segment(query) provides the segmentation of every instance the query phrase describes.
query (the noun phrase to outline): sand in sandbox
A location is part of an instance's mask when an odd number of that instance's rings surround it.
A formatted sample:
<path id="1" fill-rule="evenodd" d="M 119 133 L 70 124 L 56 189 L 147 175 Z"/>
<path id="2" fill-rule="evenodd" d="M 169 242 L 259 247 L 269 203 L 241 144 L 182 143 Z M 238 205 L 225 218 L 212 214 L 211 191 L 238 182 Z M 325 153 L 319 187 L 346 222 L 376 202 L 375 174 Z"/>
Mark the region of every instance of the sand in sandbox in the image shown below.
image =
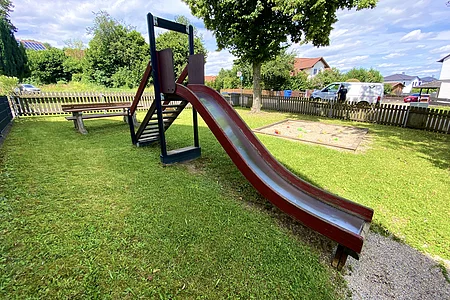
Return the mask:
<path id="1" fill-rule="evenodd" d="M 346 149 L 352 150 L 356 150 L 359 145 L 368 131 L 368 128 L 361 128 L 350 126 L 345 126 L 326 124 L 318 122 L 314 122 L 291 120 L 286 120 L 256 129 L 253 131 L 260 133 L 308 142 Z"/>

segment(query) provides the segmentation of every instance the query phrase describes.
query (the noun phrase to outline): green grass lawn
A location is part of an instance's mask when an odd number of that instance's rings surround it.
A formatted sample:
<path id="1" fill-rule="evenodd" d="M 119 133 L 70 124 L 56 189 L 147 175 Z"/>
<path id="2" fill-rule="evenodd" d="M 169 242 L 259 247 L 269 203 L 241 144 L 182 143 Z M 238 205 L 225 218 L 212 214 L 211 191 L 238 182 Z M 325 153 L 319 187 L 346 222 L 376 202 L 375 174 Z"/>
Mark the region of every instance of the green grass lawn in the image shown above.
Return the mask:
<path id="1" fill-rule="evenodd" d="M 98 91 L 107 92 L 126 92 L 135 93 L 138 88 L 133 88 L 131 89 L 126 87 L 114 88 L 105 88 L 107 87 L 97 85 L 93 83 L 88 83 L 71 81 L 67 83 L 51 84 L 39 86 L 40 89 L 44 92 L 100 92 Z M 146 88 L 146 92 L 153 92 L 153 87 Z"/>
<path id="2" fill-rule="evenodd" d="M 312 145 L 308 145 L 264 135 L 258 136 L 276 158 L 299 176 L 329 191 L 374 209 L 375 213 L 372 229 L 393 235 L 419 250 L 449 260 L 450 252 L 450 135 L 381 125 L 343 122 L 315 117 L 270 113 L 266 113 L 263 118 L 255 118 L 246 111 L 241 114 L 253 129 L 265 124 L 289 118 L 296 118 L 335 124 L 351 125 L 369 128 L 367 151 L 359 153 L 345 152 Z"/>
<path id="3" fill-rule="evenodd" d="M 202 158 L 192 163 L 163 167 L 159 161 L 158 147 L 136 148 L 131 145 L 127 126 L 119 118 L 85 121 L 89 135 L 83 136 L 74 131 L 73 124 L 61 117 L 18 118 L 0 153 L 0 180 L 1 248 L 0 297 L 11 299 L 40 298 L 181 298 L 204 298 L 208 299 L 241 298 L 335 299 L 342 297 L 344 283 L 317 249 L 298 238 L 267 210 L 251 205 L 252 201 L 262 201 L 238 172 L 203 123 L 200 132 L 204 153 Z M 170 130 L 169 139 L 170 147 L 190 144 L 192 132 L 190 125 L 191 115 L 189 111 Z M 237 188 L 231 185 L 237 181 Z"/>
<path id="4" fill-rule="evenodd" d="M 282 214 L 260 197 L 239 172 L 202 120 L 199 129 L 203 157 L 193 162 L 165 167 L 159 164 L 159 147 L 135 148 L 131 145 L 127 126 L 118 119 L 86 120 L 87 136 L 80 136 L 62 116 L 41 118 L 23 118 L 17 121 L 0 152 L 0 195 L 2 263 L 0 292 L 15 298 L 37 297 L 112 298 L 134 297 L 223 298 L 289 298 L 332 299 L 343 296 L 342 279 L 328 266 L 332 243 L 315 235 Z M 393 234 L 419 250 L 450 260 L 450 136 L 422 131 L 370 124 L 354 123 L 281 113 L 250 114 L 248 110 L 238 110 L 250 127 L 255 128 L 288 118 L 367 127 L 369 132 L 365 151 L 353 153 L 262 135 L 258 136 L 274 156 L 300 177 L 341 196 L 371 207 L 375 210 L 373 229 Z M 167 133 L 168 147 L 172 149 L 192 144 L 191 112 L 186 110 Z"/>

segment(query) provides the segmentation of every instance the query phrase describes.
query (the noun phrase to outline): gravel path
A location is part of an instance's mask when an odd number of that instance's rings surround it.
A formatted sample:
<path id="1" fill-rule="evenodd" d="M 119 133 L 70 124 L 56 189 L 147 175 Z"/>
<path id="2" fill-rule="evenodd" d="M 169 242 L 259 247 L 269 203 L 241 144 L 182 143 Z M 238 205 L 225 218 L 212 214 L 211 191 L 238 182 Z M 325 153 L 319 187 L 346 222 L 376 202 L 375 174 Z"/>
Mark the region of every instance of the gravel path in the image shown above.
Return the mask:
<path id="1" fill-rule="evenodd" d="M 349 258 L 347 262 L 347 271 L 345 277 L 352 292 L 352 299 L 450 299 L 450 283 L 446 281 L 444 276 L 436 261 L 405 244 L 399 243 L 389 238 L 370 232 L 364 244 L 363 253 L 359 261 Z M 448 274 L 450 274 L 449 266 L 447 265 Z"/>

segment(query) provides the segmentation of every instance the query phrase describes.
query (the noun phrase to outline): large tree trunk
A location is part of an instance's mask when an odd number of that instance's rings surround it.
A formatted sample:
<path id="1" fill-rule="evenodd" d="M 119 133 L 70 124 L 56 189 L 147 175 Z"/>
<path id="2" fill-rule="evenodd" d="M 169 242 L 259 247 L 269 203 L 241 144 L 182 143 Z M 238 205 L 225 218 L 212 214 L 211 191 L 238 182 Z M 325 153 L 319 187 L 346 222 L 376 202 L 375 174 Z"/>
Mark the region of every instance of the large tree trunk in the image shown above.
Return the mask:
<path id="1" fill-rule="evenodd" d="M 262 63 L 258 63 L 254 62 L 253 65 L 253 102 L 251 110 L 252 113 L 259 113 L 261 108 L 261 84 L 260 86 L 261 78 L 261 67 Z"/>

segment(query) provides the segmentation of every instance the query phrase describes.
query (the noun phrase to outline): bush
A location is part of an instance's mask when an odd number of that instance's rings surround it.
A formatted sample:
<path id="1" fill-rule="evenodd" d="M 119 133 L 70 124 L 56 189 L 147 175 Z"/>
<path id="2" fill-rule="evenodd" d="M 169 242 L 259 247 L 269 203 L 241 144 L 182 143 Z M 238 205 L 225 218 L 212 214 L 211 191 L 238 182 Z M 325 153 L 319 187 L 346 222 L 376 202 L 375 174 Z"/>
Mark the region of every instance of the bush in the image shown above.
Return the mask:
<path id="1" fill-rule="evenodd" d="M 72 81 L 77 82 L 81 82 L 83 77 L 83 74 L 81 73 L 75 73 L 77 74 L 72 74 Z"/>
<path id="2" fill-rule="evenodd" d="M 387 95 L 391 95 L 392 93 L 392 85 L 388 84 L 384 84 L 384 94 Z"/>
<path id="3" fill-rule="evenodd" d="M 14 90 L 18 83 L 18 79 L 15 77 L 10 77 L 2 75 L 0 75 L 0 95 L 7 95 L 11 94 Z"/>

